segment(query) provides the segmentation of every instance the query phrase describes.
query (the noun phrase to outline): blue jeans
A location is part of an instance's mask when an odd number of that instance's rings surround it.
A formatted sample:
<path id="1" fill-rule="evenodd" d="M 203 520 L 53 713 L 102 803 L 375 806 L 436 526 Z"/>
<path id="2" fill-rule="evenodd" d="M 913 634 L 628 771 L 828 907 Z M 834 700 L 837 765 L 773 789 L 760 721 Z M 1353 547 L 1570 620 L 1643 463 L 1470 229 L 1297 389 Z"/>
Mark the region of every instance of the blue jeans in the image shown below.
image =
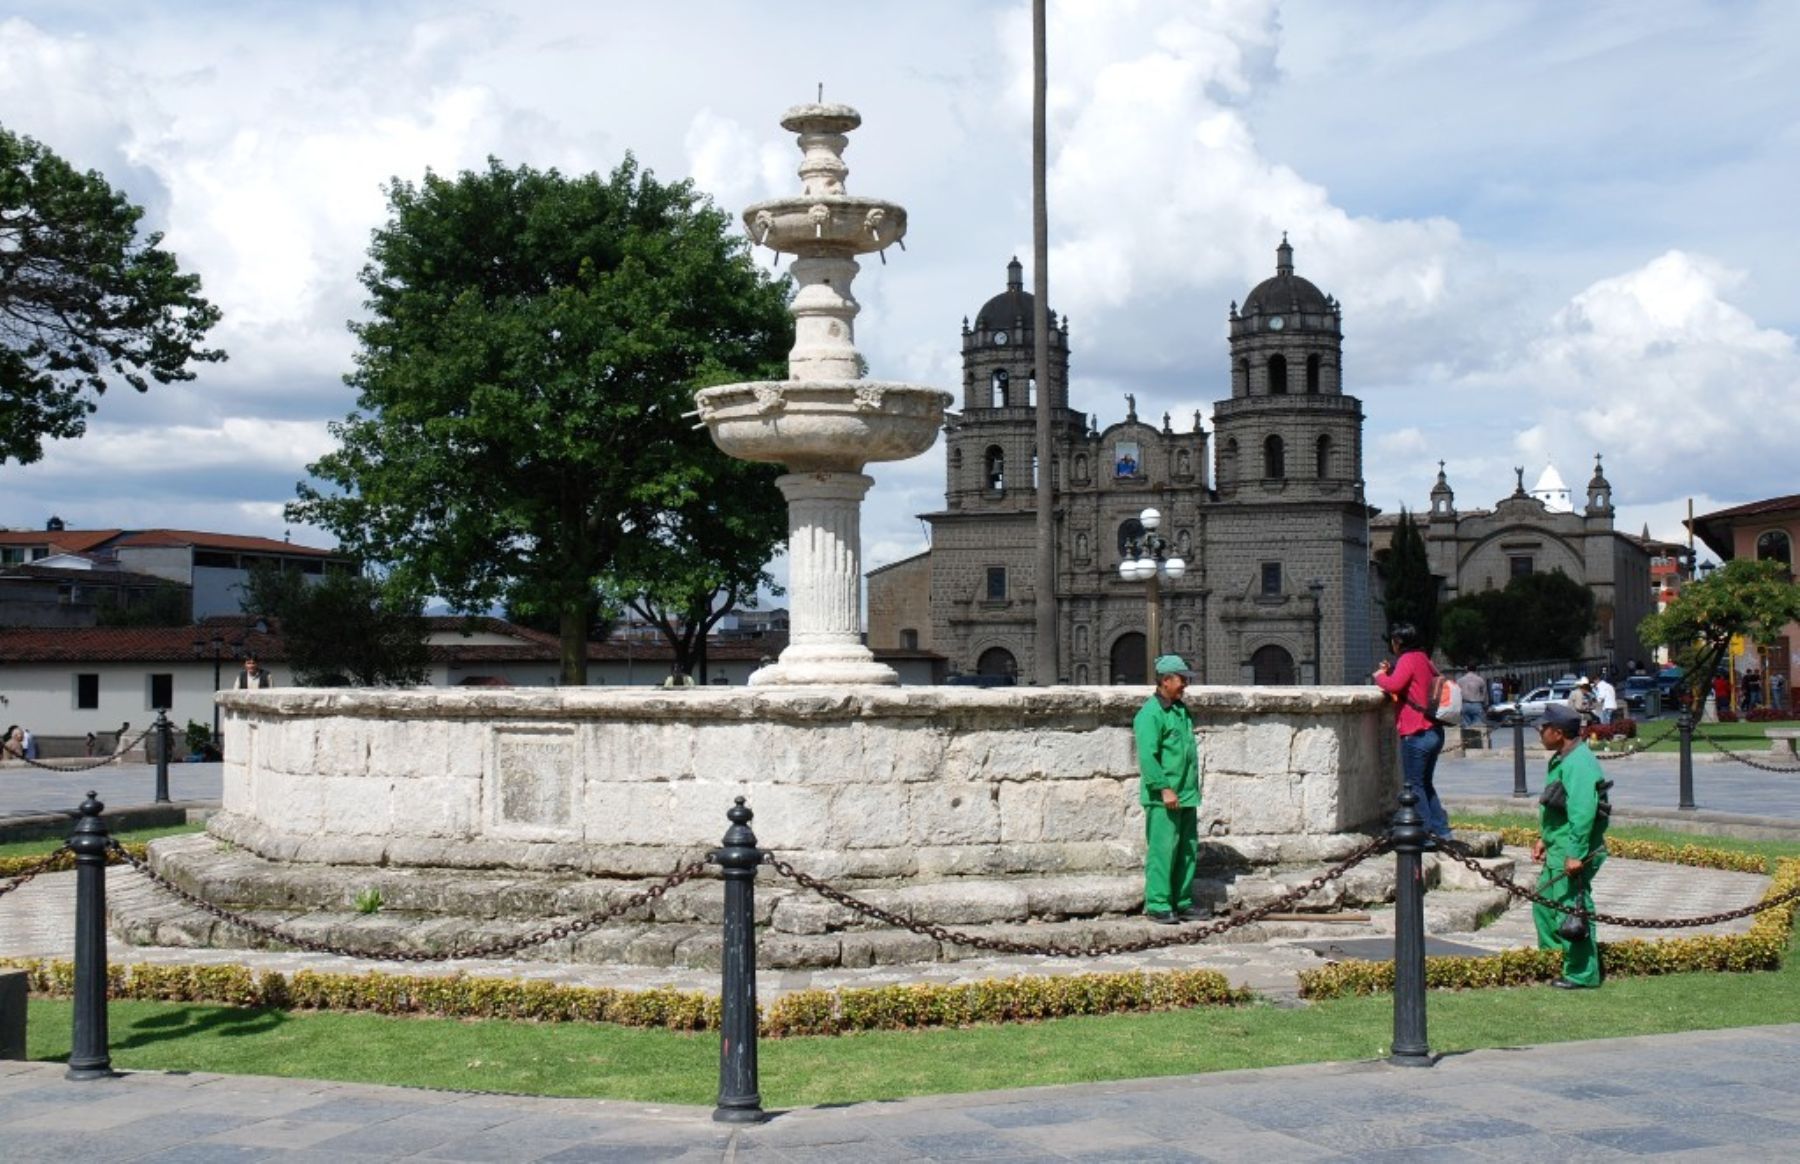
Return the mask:
<path id="1" fill-rule="evenodd" d="M 1448 837 L 1451 831 L 1447 815 L 1433 785 L 1435 767 L 1444 743 L 1445 729 L 1440 725 L 1423 732 L 1400 738 L 1400 749 L 1404 786 L 1418 797 L 1417 808 L 1428 832 L 1435 836 Z"/>

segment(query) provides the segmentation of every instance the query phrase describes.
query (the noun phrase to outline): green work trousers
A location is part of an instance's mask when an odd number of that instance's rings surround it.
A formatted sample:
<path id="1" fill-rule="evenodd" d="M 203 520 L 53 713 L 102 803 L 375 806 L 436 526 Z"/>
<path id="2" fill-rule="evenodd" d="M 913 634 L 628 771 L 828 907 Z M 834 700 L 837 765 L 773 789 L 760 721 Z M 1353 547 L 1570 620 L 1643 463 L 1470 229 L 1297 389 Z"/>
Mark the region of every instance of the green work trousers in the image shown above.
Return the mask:
<path id="1" fill-rule="evenodd" d="M 1169 809 L 1159 804 L 1146 807 L 1145 911 L 1149 913 L 1179 912 L 1192 906 L 1192 889 L 1197 863 L 1197 808 Z"/>
<path id="2" fill-rule="evenodd" d="M 1532 913 L 1540 948 L 1561 950 L 1563 954 L 1563 978 L 1583 986 L 1598 987 L 1601 983 L 1601 973 L 1593 922 L 1589 922 L 1585 936 L 1572 941 L 1561 936 L 1557 929 L 1566 914 L 1533 902 Z M 1586 867 L 1572 877 L 1552 877 L 1552 870 L 1560 871 L 1561 858 L 1556 858 L 1554 866 L 1548 864 L 1538 887 L 1539 894 L 1563 906 L 1578 906 L 1592 912 L 1594 903 L 1590 887 L 1593 870 Z"/>

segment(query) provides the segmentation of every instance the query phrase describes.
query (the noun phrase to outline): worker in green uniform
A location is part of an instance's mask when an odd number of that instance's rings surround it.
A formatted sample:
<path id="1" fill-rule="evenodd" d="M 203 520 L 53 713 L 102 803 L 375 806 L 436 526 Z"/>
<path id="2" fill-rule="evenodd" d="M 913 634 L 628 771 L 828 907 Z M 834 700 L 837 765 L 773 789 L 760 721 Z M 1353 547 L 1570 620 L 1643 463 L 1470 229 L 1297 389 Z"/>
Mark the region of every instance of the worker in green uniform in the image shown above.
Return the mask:
<path id="1" fill-rule="evenodd" d="M 1200 798 L 1197 745 L 1193 723 L 1182 698 L 1191 673 L 1181 656 L 1167 655 L 1155 659 L 1156 690 L 1134 718 L 1133 730 L 1140 768 L 1140 803 L 1146 814 L 1145 916 L 1155 923 L 1172 925 L 1205 916 L 1193 905 L 1192 892 L 1198 853 L 1197 821 Z"/>
<path id="2" fill-rule="evenodd" d="M 1540 803 L 1540 836 L 1532 847 L 1532 860 L 1543 862 L 1537 892 L 1557 905 L 1593 911 L 1592 880 L 1606 856 L 1603 846 L 1606 813 L 1602 808 L 1605 781 L 1600 764 L 1581 738 L 1581 715 L 1566 705 L 1552 703 L 1537 726 L 1542 743 L 1552 754 Z M 1563 951 L 1563 974 L 1550 984 L 1559 989 L 1595 988 L 1601 984 L 1601 969 L 1591 920 L 1579 938 L 1568 938 L 1558 931 L 1566 913 L 1534 902 L 1532 911 L 1540 948 Z"/>

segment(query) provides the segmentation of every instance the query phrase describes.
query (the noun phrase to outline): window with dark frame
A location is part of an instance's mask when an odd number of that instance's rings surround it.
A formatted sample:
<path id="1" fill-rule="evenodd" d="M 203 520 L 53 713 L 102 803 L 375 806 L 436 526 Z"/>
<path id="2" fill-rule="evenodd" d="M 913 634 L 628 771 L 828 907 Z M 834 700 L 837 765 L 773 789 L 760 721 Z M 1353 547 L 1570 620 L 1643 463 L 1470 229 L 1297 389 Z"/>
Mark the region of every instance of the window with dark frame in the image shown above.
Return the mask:
<path id="1" fill-rule="evenodd" d="M 1533 557 L 1526 555 L 1513 555 L 1509 557 L 1510 577 L 1515 578 L 1530 576 L 1534 571 Z"/>
<path id="2" fill-rule="evenodd" d="M 76 697 L 76 708 L 80 710 L 94 710 L 99 708 L 99 673 L 77 673 L 75 677 Z"/>
<path id="3" fill-rule="evenodd" d="M 1262 576 L 1261 593 L 1265 596 L 1279 596 L 1282 591 L 1282 571 L 1280 562 L 1266 562 L 1261 565 Z"/>
<path id="4" fill-rule="evenodd" d="M 172 705 L 173 673 L 153 673 L 148 676 L 149 684 L 149 708 L 153 710 L 168 710 Z"/>
<path id="5" fill-rule="evenodd" d="M 1004 601 L 1007 596 L 1007 571 L 1005 567 L 988 567 L 986 573 L 986 596 L 989 601 Z"/>

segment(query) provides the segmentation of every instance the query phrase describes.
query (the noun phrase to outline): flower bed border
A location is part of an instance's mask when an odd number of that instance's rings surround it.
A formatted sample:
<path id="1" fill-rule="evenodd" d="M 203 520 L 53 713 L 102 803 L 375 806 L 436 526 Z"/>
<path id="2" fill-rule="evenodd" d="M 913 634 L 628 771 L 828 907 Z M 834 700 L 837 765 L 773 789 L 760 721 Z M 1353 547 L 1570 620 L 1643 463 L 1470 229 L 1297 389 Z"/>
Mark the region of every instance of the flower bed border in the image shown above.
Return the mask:
<path id="1" fill-rule="evenodd" d="M 1599 943 L 1602 972 L 1609 976 L 1642 976 L 1688 972 L 1733 972 L 1780 969 L 1800 905 L 1792 901 L 1760 913 L 1748 933 Z M 1562 973 L 1561 951 L 1528 948 L 1478 956 L 1433 956 L 1425 959 L 1427 989 L 1464 989 L 1535 984 L 1552 980 Z M 1769 860 L 1757 855 L 1685 844 L 1609 838 L 1606 847 L 1613 856 L 1740 872 L 1768 873 Z M 1299 972 L 1301 998 L 1319 1000 L 1389 993 L 1393 988 L 1393 962 L 1346 960 L 1333 965 Z M 1800 858 L 1777 858 L 1770 883 L 1761 900 L 1768 901 L 1800 886 Z M 1525 845 L 1536 839 L 1535 830 L 1511 827 L 1498 830 L 1507 845 Z"/>

